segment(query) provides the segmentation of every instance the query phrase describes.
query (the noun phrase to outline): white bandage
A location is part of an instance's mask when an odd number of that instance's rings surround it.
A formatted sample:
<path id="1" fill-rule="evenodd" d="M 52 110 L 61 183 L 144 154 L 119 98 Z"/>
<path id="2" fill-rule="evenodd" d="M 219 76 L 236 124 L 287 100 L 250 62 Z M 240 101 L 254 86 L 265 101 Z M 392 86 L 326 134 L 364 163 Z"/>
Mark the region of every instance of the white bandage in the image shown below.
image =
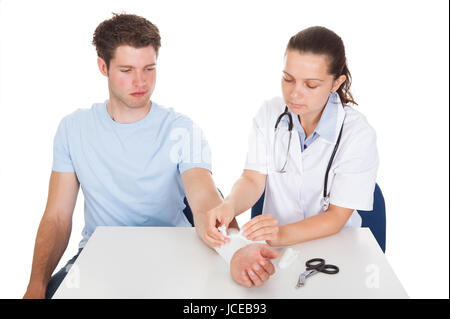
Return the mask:
<path id="1" fill-rule="evenodd" d="M 241 232 L 234 228 L 230 228 L 228 234 L 226 234 L 225 226 L 217 227 L 221 233 L 225 236 L 231 240 L 220 247 L 215 247 L 216 252 L 226 261 L 229 266 L 234 253 L 238 250 L 250 244 L 261 243 L 265 244 L 265 241 L 253 241 L 249 240 L 242 235 Z"/>
<path id="2" fill-rule="evenodd" d="M 281 269 L 286 268 L 290 266 L 297 258 L 299 254 L 299 252 L 298 251 L 291 248 L 287 248 L 283 254 L 278 264 Z"/>

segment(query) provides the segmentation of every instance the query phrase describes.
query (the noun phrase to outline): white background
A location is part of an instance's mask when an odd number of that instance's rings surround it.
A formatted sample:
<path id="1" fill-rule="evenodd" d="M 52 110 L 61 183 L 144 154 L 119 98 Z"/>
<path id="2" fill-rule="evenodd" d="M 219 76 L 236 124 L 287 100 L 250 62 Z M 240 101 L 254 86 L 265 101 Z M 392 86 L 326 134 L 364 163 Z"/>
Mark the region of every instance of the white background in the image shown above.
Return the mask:
<path id="1" fill-rule="evenodd" d="M 377 180 L 385 196 L 387 211 L 387 258 L 409 295 L 414 298 L 449 298 L 448 227 L 449 204 L 448 185 L 449 150 L 448 47 L 448 1 L 266 1 L 77 1 L 2 1 L 0 7 L 0 298 L 20 298 L 25 291 L 29 277 L 36 233 L 45 207 L 52 161 L 52 141 L 61 117 L 79 108 L 87 108 L 108 98 L 106 80 L 97 70 L 95 49 L 91 44 L 93 32 L 98 24 L 116 12 L 134 13 L 145 17 L 157 25 L 161 32 L 162 42 L 158 64 L 158 78 L 153 100 L 190 116 L 204 131 L 212 149 L 214 180 L 226 195 L 242 170 L 252 118 L 263 101 L 281 93 L 280 83 L 284 49 L 291 35 L 309 26 L 320 25 L 330 28 L 343 38 L 353 79 L 352 91 L 361 111 L 376 130 L 381 163 Z M 81 190 L 74 215 L 71 241 L 56 270 L 76 253 L 83 225 L 83 198 Z M 242 223 L 250 217 L 247 211 L 238 221 Z"/>

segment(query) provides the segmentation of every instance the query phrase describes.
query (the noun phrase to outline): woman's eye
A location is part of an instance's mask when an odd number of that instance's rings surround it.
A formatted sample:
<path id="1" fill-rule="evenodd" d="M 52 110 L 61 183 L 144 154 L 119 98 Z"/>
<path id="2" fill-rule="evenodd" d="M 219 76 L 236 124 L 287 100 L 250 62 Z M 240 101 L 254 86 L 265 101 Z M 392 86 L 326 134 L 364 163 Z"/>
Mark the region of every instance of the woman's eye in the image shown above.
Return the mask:
<path id="1" fill-rule="evenodd" d="M 317 88 L 317 86 L 313 86 L 307 85 L 308 88 L 313 89 Z"/>
<path id="2" fill-rule="evenodd" d="M 283 78 L 284 81 L 289 83 L 293 81 L 288 79 L 284 77 Z"/>

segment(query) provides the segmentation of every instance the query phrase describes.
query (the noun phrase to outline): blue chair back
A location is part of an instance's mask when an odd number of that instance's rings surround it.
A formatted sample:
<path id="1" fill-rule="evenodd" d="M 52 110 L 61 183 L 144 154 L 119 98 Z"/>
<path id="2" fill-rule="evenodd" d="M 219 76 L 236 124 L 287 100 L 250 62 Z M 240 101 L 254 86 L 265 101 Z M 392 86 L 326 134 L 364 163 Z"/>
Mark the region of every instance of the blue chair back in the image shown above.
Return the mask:
<path id="1" fill-rule="evenodd" d="M 362 219 L 362 223 L 361 227 L 368 227 L 371 231 L 378 243 L 383 252 L 385 252 L 386 238 L 386 215 L 385 202 L 384 197 L 378 184 L 375 184 L 373 209 L 371 211 L 367 211 L 357 210 Z"/>
<path id="2" fill-rule="evenodd" d="M 378 243 L 384 254 L 385 251 L 386 235 L 386 219 L 385 204 L 384 197 L 378 184 L 375 184 L 374 196 L 373 211 L 365 211 L 357 210 L 362 219 L 362 223 L 361 227 L 368 227 L 371 231 Z M 265 192 L 264 192 L 258 201 L 254 205 L 251 210 L 251 218 L 261 214 L 263 209 L 264 200 Z"/>
<path id="3" fill-rule="evenodd" d="M 192 227 L 194 227 L 194 223 L 193 216 L 192 212 L 186 197 L 184 197 L 184 203 L 186 206 L 184 210 L 183 211 L 184 214 L 187 218 L 190 223 L 191 223 Z"/>

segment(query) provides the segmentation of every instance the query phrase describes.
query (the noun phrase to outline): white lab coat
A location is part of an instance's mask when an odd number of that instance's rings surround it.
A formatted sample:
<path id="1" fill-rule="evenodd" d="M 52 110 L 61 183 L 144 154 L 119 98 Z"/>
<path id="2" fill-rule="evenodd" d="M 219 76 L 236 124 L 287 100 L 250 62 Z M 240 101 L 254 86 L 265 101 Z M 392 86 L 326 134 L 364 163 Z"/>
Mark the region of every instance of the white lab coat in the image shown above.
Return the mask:
<path id="1" fill-rule="evenodd" d="M 251 131 L 245 169 L 255 170 L 267 175 L 263 213 L 270 213 L 277 219 L 280 225 L 293 223 L 320 213 L 326 169 L 340 131 L 343 120 L 344 125 L 340 143 L 328 176 L 328 192 L 331 204 L 355 210 L 345 226 L 350 227 L 361 227 L 361 218 L 356 210 L 372 210 L 373 202 L 373 195 L 379 161 L 376 143 L 376 135 L 374 130 L 368 123 L 364 115 L 349 106 L 343 107 L 337 94 L 333 94 L 338 108 L 335 138 L 332 142 L 320 136 L 306 149 L 302 153 L 297 132 L 293 128 L 286 173 L 280 173 L 275 170 L 280 167 L 279 163 L 284 162 L 287 150 L 287 138 L 283 144 L 279 139 L 282 146 L 277 145 L 277 152 L 274 152 L 274 129 L 276 121 L 285 108 L 285 101 L 280 97 L 264 102 L 253 121 L 253 127 Z M 288 122 L 285 115 L 279 125 L 281 130 L 287 130 Z"/>

